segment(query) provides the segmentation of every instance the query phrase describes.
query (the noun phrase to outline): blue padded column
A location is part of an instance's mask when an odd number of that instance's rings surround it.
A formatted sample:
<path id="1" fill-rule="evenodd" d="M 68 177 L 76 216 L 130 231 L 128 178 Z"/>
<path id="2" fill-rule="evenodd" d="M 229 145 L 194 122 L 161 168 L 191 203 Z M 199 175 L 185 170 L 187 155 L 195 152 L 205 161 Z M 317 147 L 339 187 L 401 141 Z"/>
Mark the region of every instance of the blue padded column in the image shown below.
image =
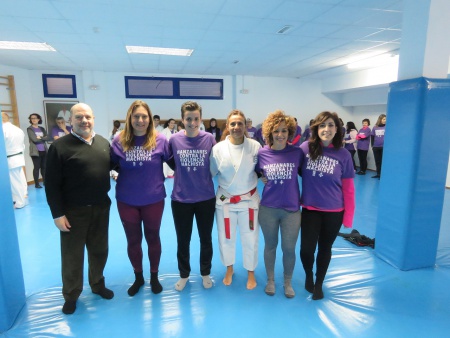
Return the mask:
<path id="1" fill-rule="evenodd" d="M 376 234 L 376 255 L 401 270 L 408 270 L 434 266 L 435 261 L 440 228 L 450 143 L 450 79 L 432 79 L 423 77 L 391 83 L 387 109 L 387 120 L 379 198 L 379 204 Z"/>
<path id="2" fill-rule="evenodd" d="M 0 230 L 0 333 L 6 331 L 11 327 L 20 311 L 26 302 L 23 276 L 14 212 L 12 202 L 11 190 L 8 167 L 3 134 L 2 123 L 0 123 L 0 192 L 0 213 L 1 217 Z"/>

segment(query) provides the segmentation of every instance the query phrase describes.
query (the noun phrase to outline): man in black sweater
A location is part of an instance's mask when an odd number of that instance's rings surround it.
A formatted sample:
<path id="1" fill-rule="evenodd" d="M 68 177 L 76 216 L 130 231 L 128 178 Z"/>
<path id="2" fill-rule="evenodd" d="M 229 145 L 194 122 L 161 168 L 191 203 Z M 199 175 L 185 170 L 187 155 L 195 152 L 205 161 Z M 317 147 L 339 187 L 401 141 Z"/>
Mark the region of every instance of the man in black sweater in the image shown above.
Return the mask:
<path id="1" fill-rule="evenodd" d="M 109 175 L 110 167 L 109 142 L 93 131 L 94 123 L 94 116 L 91 108 L 82 102 L 72 106 L 70 119 L 72 126 L 71 134 L 66 135 L 54 141 L 48 150 L 47 161 L 47 173 L 45 179 L 45 188 L 47 199 L 56 226 L 60 231 L 60 236 L 63 286 L 62 291 L 65 301 L 62 312 L 66 314 L 73 314 L 76 309 L 76 302 L 82 292 L 83 286 L 84 249 L 87 248 L 89 265 L 89 282 L 92 292 L 99 295 L 105 299 L 113 299 L 114 292 L 105 287 L 103 272 L 108 257 L 108 238 L 109 216 L 111 201 L 107 194 L 110 188 L 110 179 Z"/>

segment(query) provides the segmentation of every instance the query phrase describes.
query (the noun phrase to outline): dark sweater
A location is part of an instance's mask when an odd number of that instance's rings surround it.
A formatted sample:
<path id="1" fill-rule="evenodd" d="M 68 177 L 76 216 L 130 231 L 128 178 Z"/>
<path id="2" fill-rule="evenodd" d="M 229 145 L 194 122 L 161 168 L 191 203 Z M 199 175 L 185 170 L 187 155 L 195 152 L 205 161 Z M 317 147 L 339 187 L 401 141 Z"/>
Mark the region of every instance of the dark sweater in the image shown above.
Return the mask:
<path id="1" fill-rule="evenodd" d="M 57 218 L 65 215 L 65 206 L 81 206 L 101 204 L 109 201 L 108 192 L 110 189 L 110 178 L 109 174 L 110 166 L 110 159 L 109 142 L 100 135 L 95 136 L 91 145 L 86 144 L 71 134 L 69 134 L 54 141 L 48 150 L 47 159 L 47 168 L 45 180 L 45 189 L 48 203 L 50 207 L 53 218 Z"/>

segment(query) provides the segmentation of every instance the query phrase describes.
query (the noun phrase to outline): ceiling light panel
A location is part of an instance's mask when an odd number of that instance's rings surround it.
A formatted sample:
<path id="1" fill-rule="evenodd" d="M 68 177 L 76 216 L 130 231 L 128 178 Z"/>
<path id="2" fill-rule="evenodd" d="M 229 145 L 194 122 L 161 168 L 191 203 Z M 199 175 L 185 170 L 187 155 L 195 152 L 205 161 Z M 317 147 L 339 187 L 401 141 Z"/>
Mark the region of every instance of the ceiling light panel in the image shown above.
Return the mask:
<path id="1" fill-rule="evenodd" d="M 126 46 L 127 52 L 131 54 L 133 53 L 144 54 L 170 55 L 181 56 L 191 56 L 194 50 L 192 49 L 188 49 L 168 48 L 156 47 L 134 46 Z"/>
<path id="2" fill-rule="evenodd" d="M 0 41 L 0 49 L 15 50 L 20 50 L 41 51 L 56 51 L 53 47 L 45 43 L 28 42 L 8 41 Z"/>

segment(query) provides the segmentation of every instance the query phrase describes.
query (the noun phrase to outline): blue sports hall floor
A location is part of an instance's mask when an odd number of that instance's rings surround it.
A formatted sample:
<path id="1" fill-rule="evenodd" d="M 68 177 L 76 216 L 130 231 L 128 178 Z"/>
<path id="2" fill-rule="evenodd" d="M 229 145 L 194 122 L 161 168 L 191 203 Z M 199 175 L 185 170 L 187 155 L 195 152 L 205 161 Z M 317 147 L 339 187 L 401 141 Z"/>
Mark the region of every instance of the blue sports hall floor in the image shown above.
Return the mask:
<path id="1" fill-rule="evenodd" d="M 278 250 L 276 266 L 276 294 L 271 297 L 264 293 L 266 276 L 263 259 L 264 237 L 260 234 L 259 264 L 255 272 L 258 284 L 255 290 L 246 290 L 246 272 L 242 266 L 241 252 L 238 247 L 233 284 L 227 287 L 221 283 L 225 270 L 221 263 L 218 251 L 216 228 L 213 230 L 214 250 L 212 275 L 214 287 L 207 290 L 203 288 L 199 271 L 199 240 L 195 229 L 192 236 L 191 253 L 192 273 L 188 284 L 182 292 L 175 291 L 174 285 L 178 278 L 176 255 L 176 239 L 168 196 L 161 229 L 163 251 L 160 266 L 160 277 L 164 290 L 158 295 L 152 294 L 149 285 L 149 259 L 144 260 L 146 284 L 136 296 L 130 298 L 126 291 L 135 279 L 127 256 L 125 235 L 114 203 L 114 182 L 110 193 L 112 200 L 110 231 L 110 253 L 105 271 L 106 283 L 115 293 L 113 300 L 105 300 L 92 293 L 86 281 L 75 314 L 67 316 L 61 312 L 62 303 L 60 268 L 59 233 L 54 225 L 46 202 L 44 189 L 29 188 L 29 206 L 15 211 L 22 261 L 27 301 L 11 329 L 1 334 L 0 337 L 346 337 L 450 337 L 450 190 L 446 189 L 443 216 L 435 267 L 410 271 L 400 271 L 378 258 L 373 249 L 357 247 L 338 236 L 333 249 L 333 257 L 324 285 L 325 299 L 315 302 L 304 288 L 304 275 L 299 258 L 299 242 L 297 246 L 297 262 L 294 273 L 293 285 L 297 295 L 291 300 L 283 296 L 281 250 Z M 369 237 L 374 238 L 378 204 L 377 200 L 379 181 L 368 175 L 355 177 L 357 205 L 354 229 Z M 174 180 L 168 179 L 165 185 L 169 197 Z"/>

